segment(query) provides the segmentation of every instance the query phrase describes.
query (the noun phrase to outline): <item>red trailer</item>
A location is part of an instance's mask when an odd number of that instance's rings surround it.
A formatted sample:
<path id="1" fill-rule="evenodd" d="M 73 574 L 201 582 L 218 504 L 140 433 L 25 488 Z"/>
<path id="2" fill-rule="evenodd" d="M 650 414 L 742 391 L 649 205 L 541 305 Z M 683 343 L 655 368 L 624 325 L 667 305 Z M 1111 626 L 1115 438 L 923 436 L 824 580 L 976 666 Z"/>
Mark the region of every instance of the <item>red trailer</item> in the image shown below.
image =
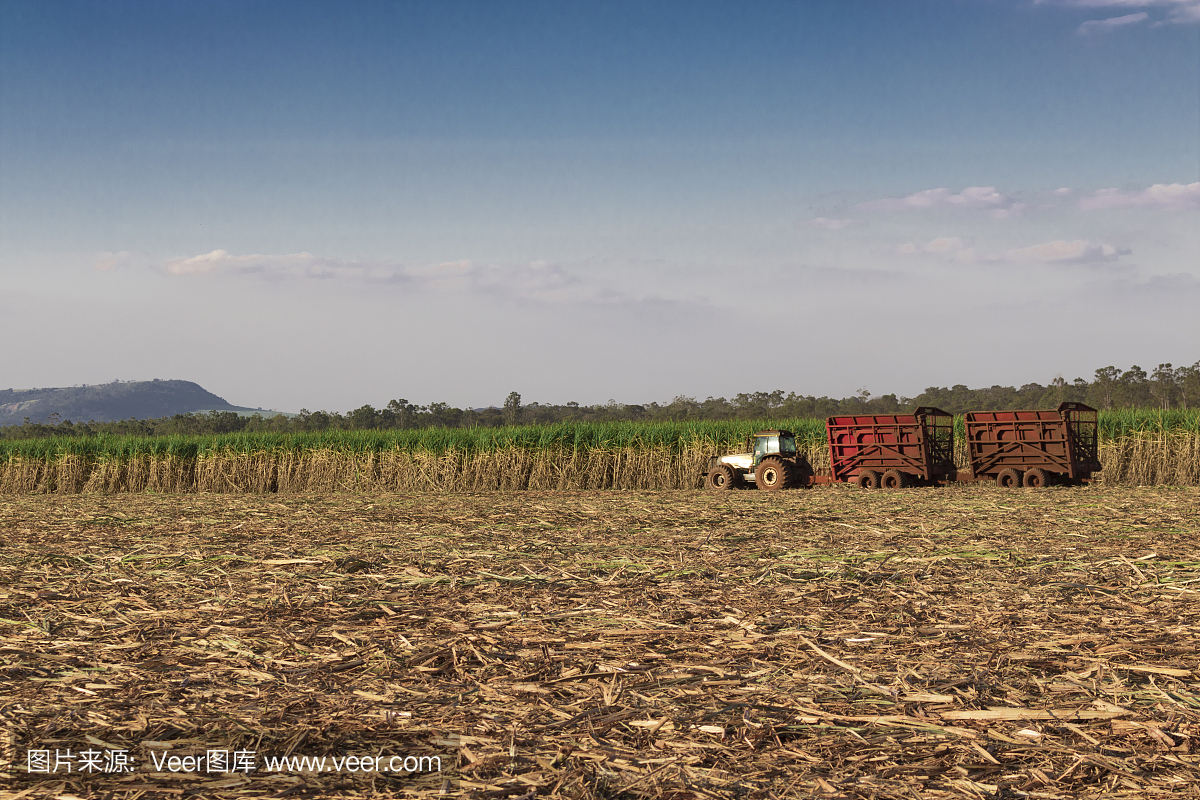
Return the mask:
<path id="1" fill-rule="evenodd" d="M 955 480 L 953 416 L 933 407 L 918 407 L 910 414 L 887 415 L 837 416 L 827 418 L 827 434 L 831 464 L 831 480 L 837 482 L 853 481 L 862 488 L 898 488 L 918 484 L 946 483 Z"/>
<path id="2" fill-rule="evenodd" d="M 994 478 L 1001 487 L 1042 487 L 1057 482 L 1077 484 L 1090 480 L 1101 468 L 1098 456 L 1098 411 L 1082 403 L 1061 403 L 1056 410 L 971 412 L 966 415 L 966 434 L 973 479 Z"/>

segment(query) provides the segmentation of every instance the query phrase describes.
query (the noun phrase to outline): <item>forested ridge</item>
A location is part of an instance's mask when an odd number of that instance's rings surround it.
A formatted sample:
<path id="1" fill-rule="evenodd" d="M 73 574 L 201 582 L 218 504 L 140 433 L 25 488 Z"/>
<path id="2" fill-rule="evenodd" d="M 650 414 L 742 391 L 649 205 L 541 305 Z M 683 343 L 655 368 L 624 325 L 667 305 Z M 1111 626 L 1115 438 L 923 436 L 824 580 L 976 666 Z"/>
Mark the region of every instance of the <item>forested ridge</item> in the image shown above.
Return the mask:
<path id="1" fill-rule="evenodd" d="M 60 413 L 0 427 L 0 438 L 17 439 L 51 436 L 126 435 L 147 436 L 217 434 L 244 432 L 305 432 L 329 430 L 374 430 L 426 428 L 501 427 L 507 425 L 542 425 L 567 422 L 750 420 L 821 418 L 837 414 L 887 414 L 930 405 L 954 414 L 1004 408 L 1052 408 L 1063 402 L 1083 402 L 1105 411 L 1125 408 L 1190 409 L 1200 408 L 1200 360 L 1189 366 L 1177 368 L 1167 363 L 1149 372 L 1136 365 L 1124 370 L 1109 366 L 1096 370 L 1091 382 L 1080 377 L 1068 382 L 1059 375 L 1047 384 L 1030 383 L 1019 387 L 992 386 L 973 390 L 964 385 L 930 387 L 912 399 L 894 394 L 872 395 L 866 388 L 847 398 L 818 397 L 779 390 L 705 399 L 678 396 L 668 403 L 626 404 L 613 401 L 597 405 L 524 403 L 519 393 L 511 392 L 500 408 L 460 409 L 438 401 L 423 406 L 399 398 L 378 409 L 368 404 L 347 413 L 303 410 L 291 417 L 264 412 L 247 416 L 230 409 L 140 417 L 133 411 L 127 419 L 102 421 Z M 154 394 L 173 384 L 196 388 L 195 398 L 218 409 L 236 408 L 195 384 L 183 381 L 156 381 L 139 384 L 151 387 L 150 400 L 141 399 L 142 407 L 153 407 Z M 0 407 L 13 403 L 14 390 L 0 390 Z"/>
<path id="2" fill-rule="evenodd" d="M 243 411 L 192 381 L 155 379 L 150 381 L 115 381 L 103 384 L 21 390 L 0 389 L 0 425 L 20 424 L 27 420 L 38 423 L 72 420 L 76 422 L 96 420 L 102 422 L 124 419 L 147 419 L 174 415 L 180 412 L 199 410 Z"/>

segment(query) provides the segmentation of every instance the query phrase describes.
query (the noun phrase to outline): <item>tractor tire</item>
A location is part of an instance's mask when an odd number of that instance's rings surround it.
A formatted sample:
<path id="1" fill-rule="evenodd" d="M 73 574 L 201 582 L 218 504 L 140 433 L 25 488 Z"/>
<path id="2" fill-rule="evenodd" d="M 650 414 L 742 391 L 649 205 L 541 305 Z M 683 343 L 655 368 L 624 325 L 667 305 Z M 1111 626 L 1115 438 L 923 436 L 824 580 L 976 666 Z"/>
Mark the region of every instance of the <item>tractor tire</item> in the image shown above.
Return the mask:
<path id="1" fill-rule="evenodd" d="M 711 490 L 722 491 L 732 490 L 738 488 L 740 482 L 740 476 L 727 464 L 719 464 L 716 468 L 709 472 L 706 481 L 707 488 Z"/>
<path id="2" fill-rule="evenodd" d="M 792 465 L 788 462 L 778 458 L 764 458 L 756 468 L 755 477 L 758 488 L 769 491 L 778 491 L 790 487 L 792 483 Z"/>
<path id="3" fill-rule="evenodd" d="M 881 485 L 881 476 L 876 470 L 863 470 L 857 476 L 855 482 L 859 488 L 868 489 L 878 489 Z"/>
<path id="4" fill-rule="evenodd" d="M 1012 489 L 1020 487 L 1022 483 L 1022 473 L 1013 468 L 1006 468 L 998 474 L 996 481 L 998 487 L 1006 489 Z"/>
<path id="5" fill-rule="evenodd" d="M 887 489 L 895 489 L 908 488 L 911 484 L 911 477 L 908 473 L 898 470 L 892 469 L 884 473 L 880 482 L 880 487 Z"/>
<path id="6" fill-rule="evenodd" d="M 1027 471 L 1023 477 L 1023 485 L 1028 488 L 1044 488 L 1052 484 L 1052 479 L 1050 474 L 1041 468 L 1034 468 Z"/>

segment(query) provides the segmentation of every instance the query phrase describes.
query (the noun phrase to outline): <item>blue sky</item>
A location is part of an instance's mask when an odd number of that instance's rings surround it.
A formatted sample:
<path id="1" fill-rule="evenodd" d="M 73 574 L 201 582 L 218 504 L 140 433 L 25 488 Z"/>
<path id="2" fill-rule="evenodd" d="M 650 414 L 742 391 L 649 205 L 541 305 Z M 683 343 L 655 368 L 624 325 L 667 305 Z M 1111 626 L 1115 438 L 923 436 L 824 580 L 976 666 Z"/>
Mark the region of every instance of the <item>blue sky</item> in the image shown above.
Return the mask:
<path id="1" fill-rule="evenodd" d="M 542 402 L 639 402 L 772 389 L 843 397 L 861 388 L 912 395 L 931 385 L 1043 382 L 1113 364 L 1193 363 L 1200 352 L 1200 0 L 940 0 L 743 3 L 60 3 L 0 1 L 0 316 L 11 342 L 0 363 L 0 387 L 23 388 L 158 377 L 192 379 L 239 405 L 342 410 L 399 397 L 474 406 L 499 404 L 510 390 Z"/>

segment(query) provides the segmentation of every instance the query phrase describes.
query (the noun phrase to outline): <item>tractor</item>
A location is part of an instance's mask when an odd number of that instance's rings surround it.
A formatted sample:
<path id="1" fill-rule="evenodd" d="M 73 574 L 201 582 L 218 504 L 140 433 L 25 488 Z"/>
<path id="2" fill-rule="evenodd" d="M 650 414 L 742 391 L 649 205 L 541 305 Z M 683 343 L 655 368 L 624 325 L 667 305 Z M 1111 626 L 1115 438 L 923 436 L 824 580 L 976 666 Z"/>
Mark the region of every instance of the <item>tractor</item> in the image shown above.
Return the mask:
<path id="1" fill-rule="evenodd" d="M 710 458 L 707 470 L 704 475 L 706 487 L 715 490 L 729 490 L 742 488 L 750 481 L 761 489 L 772 491 L 809 485 L 813 483 L 814 473 L 806 458 L 798 453 L 793 433 L 783 430 L 763 430 L 747 438 L 745 446 L 746 452 Z"/>

